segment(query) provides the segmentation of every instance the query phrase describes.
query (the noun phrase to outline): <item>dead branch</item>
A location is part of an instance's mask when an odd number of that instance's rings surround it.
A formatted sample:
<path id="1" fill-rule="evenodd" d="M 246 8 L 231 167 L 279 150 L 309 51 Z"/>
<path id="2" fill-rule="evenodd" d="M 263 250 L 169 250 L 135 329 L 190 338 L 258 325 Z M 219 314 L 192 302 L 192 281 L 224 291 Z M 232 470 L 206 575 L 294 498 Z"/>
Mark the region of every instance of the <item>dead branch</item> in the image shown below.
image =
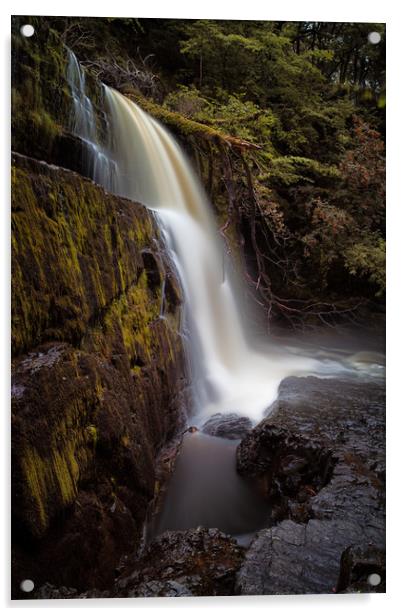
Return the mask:
<path id="1" fill-rule="evenodd" d="M 97 79 L 119 90 L 129 87 L 133 87 L 145 95 L 150 96 L 155 96 L 159 90 L 160 80 L 157 74 L 153 72 L 150 63 L 153 56 L 150 54 L 143 59 L 137 49 L 137 55 L 136 59 L 130 58 L 123 59 L 115 57 L 112 53 L 108 52 L 107 57 L 100 58 L 96 60 L 84 61 L 83 65 L 92 72 Z"/>

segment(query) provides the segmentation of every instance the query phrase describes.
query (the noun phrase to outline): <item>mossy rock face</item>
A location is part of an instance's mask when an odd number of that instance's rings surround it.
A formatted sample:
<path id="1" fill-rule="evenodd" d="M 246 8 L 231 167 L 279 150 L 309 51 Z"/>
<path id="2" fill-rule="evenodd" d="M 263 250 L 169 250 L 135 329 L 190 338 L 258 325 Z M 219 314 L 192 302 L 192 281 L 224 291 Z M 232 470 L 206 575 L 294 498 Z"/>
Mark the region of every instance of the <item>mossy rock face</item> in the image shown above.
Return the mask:
<path id="1" fill-rule="evenodd" d="M 100 383 L 96 386 L 83 373 L 79 353 L 68 345 L 61 343 L 44 346 L 14 362 L 12 398 L 13 402 L 13 483 L 14 511 L 21 524 L 25 525 L 33 537 L 42 537 L 49 526 L 49 522 L 55 513 L 72 505 L 77 495 L 79 482 L 87 476 L 94 457 L 94 436 L 91 430 L 93 410 L 99 401 Z"/>
<path id="2" fill-rule="evenodd" d="M 39 585 L 48 581 L 81 589 L 92 587 L 105 588 L 112 584 L 116 567 L 123 553 L 132 552 L 138 547 L 148 504 L 154 493 L 154 460 L 161 443 L 173 433 L 180 422 L 179 407 L 175 399 L 180 389 L 180 350 L 176 341 L 174 356 L 165 355 L 160 362 L 155 356 L 134 375 L 123 346 L 119 347 L 119 332 L 115 332 L 117 340 L 109 360 L 105 355 L 85 352 L 64 343 L 48 343 L 13 361 L 12 404 L 12 432 L 13 534 L 14 556 L 13 578 L 16 595 L 20 581 L 31 575 Z M 166 331 L 161 329 L 153 334 L 153 348 L 161 339 L 160 352 Z"/>
<path id="3" fill-rule="evenodd" d="M 143 207 L 107 194 L 103 189 L 75 174 L 15 155 L 12 173 L 12 270 L 13 274 L 12 331 L 13 354 L 18 354 L 48 340 L 61 340 L 79 344 L 90 323 L 94 323 L 114 300 L 133 284 L 145 269 L 141 252 L 149 246 L 157 233 L 152 214 Z"/>
<path id="4" fill-rule="evenodd" d="M 13 16 L 12 21 L 12 89 L 11 94 L 12 150 L 28 156 L 49 162 L 81 172 L 85 169 L 84 159 L 86 150 L 80 139 L 71 134 L 71 127 L 73 108 L 73 101 L 67 78 L 68 51 L 57 32 L 50 27 L 48 20 L 38 17 Z M 86 87 L 96 110 L 100 118 L 101 84 L 88 74 L 86 80 Z M 28 39 L 20 34 L 20 26 L 27 23 L 32 24 L 36 33 Z"/>
<path id="5" fill-rule="evenodd" d="M 14 17 L 12 21 L 12 148 L 17 151 L 41 158 L 47 158 L 54 141 L 68 125 L 71 106 L 71 100 L 65 77 L 67 54 L 57 35 L 51 30 L 43 19 L 31 17 Z M 33 24 L 36 33 L 30 38 L 23 37 L 18 29 L 25 23 Z"/>
<path id="6" fill-rule="evenodd" d="M 16 597 L 20 580 L 35 574 L 38 583 L 52 582 L 81 589 L 110 586 L 121 554 L 137 548 L 148 504 L 154 493 L 154 460 L 162 444 L 174 434 L 182 420 L 181 394 L 185 380 L 182 342 L 179 334 L 181 291 L 161 248 L 152 213 L 144 207 L 109 194 L 94 183 L 74 173 L 17 155 L 13 156 L 12 335 L 14 353 L 12 395 L 14 572 L 13 577 Z"/>

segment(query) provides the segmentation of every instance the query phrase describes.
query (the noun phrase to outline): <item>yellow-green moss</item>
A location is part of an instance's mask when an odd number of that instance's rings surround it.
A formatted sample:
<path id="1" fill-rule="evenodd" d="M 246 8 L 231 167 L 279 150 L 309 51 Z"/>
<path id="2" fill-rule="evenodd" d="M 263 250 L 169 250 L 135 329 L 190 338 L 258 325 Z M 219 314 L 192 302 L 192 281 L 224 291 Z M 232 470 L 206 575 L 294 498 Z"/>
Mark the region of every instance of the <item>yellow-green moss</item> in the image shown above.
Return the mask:
<path id="1" fill-rule="evenodd" d="M 12 332 L 13 352 L 18 353 L 46 339 L 61 339 L 75 342 L 81 339 L 89 321 L 131 285 L 136 276 L 141 250 L 150 244 L 155 234 L 155 226 L 151 214 L 146 210 L 107 194 L 101 188 L 79 176 L 60 169 L 52 169 L 40 163 L 31 163 L 16 156 L 12 172 L 12 224 L 13 312 Z M 124 215 L 119 214 L 123 207 Z"/>
<path id="2" fill-rule="evenodd" d="M 31 512 L 31 522 L 34 534 L 42 534 L 49 525 L 49 508 L 54 504 L 61 503 L 63 507 L 72 504 L 77 494 L 77 485 L 79 477 L 79 466 L 75 458 L 75 445 L 71 441 L 64 444 L 60 451 L 55 444 L 49 456 L 42 457 L 34 447 L 29 447 L 23 452 L 21 460 L 26 501 L 33 506 L 28 507 Z"/>
<path id="3" fill-rule="evenodd" d="M 68 128 L 70 111 L 72 102 L 71 97 L 65 86 L 65 79 L 67 56 L 66 51 L 59 38 L 47 30 L 42 28 L 41 34 L 26 40 L 16 31 L 12 36 L 12 44 L 14 59 L 12 64 L 13 70 L 12 80 L 13 84 L 12 95 L 12 149 L 41 158 L 49 159 L 55 139 L 61 134 L 62 127 Z"/>
<path id="4" fill-rule="evenodd" d="M 96 449 L 96 446 L 98 438 L 98 434 L 96 426 L 92 425 L 88 425 L 90 426 L 87 426 L 86 431 L 89 436 L 90 441 L 93 445 L 93 448 Z"/>
<path id="5" fill-rule="evenodd" d="M 56 449 L 52 452 L 51 471 L 53 476 L 57 481 L 61 496 L 61 500 L 64 505 L 68 505 L 74 501 L 77 491 L 77 485 L 79 477 L 79 466 L 75 458 L 75 444 L 72 442 L 67 442 L 62 452 Z"/>
<path id="6" fill-rule="evenodd" d="M 100 385 L 96 378 L 89 398 L 75 398 L 63 407 L 63 418 L 53 426 L 49 425 L 49 432 L 42 437 L 46 439 L 46 448 L 33 445 L 31 439 L 21 446 L 20 461 L 25 505 L 25 509 L 29 512 L 29 525 L 34 535 L 40 536 L 48 527 L 51 517 L 55 511 L 62 510 L 71 505 L 75 500 L 81 475 L 86 472 L 94 456 L 97 439 L 97 430 L 95 425 L 91 424 L 87 425 L 87 414 L 95 399 L 91 399 Z"/>
<path id="7" fill-rule="evenodd" d="M 22 470 L 26 485 L 27 496 L 32 505 L 31 511 L 34 524 L 38 526 L 39 535 L 47 528 L 48 518 L 46 508 L 47 487 L 46 482 L 46 464 L 38 454 L 34 448 L 28 448 L 25 452 L 22 458 L 21 463 Z"/>
<path id="8" fill-rule="evenodd" d="M 147 276 L 144 270 L 137 282 L 129 288 L 123 296 L 113 302 L 104 318 L 104 326 L 107 331 L 113 331 L 117 326 L 120 330 L 123 343 L 126 351 L 129 357 L 133 358 L 140 354 L 142 354 L 146 360 L 150 361 L 152 353 L 152 335 L 150 327 L 151 323 L 158 317 L 159 312 L 160 298 L 156 298 L 151 293 L 148 287 Z"/>
<path id="9" fill-rule="evenodd" d="M 124 448 L 129 448 L 131 443 L 129 435 L 126 434 L 121 437 L 121 442 Z"/>

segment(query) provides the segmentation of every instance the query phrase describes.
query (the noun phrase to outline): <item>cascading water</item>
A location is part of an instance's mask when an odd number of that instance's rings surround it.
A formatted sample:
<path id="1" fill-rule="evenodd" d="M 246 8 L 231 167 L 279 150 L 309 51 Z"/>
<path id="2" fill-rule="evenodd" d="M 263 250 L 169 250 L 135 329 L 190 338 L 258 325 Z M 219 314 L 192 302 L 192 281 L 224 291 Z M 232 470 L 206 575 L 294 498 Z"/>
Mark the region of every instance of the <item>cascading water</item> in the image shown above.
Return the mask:
<path id="1" fill-rule="evenodd" d="M 87 145 L 88 175 L 111 192 L 142 203 L 153 210 L 182 284 L 184 295 L 184 320 L 183 337 L 186 342 L 193 396 L 192 423 L 202 424 L 209 415 L 216 413 L 236 412 L 257 421 L 276 396 L 279 383 L 286 376 L 313 372 L 322 376 L 342 373 L 351 377 L 356 371 L 358 355 L 342 362 L 337 349 L 329 350 L 314 343 L 310 352 L 302 352 L 299 345 L 293 350 L 267 342 L 259 345 L 259 351 L 251 341 L 248 321 L 244 317 L 238 282 L 228 262 L 223 273 L 223 250 L 210 205 L 198 180 L 180 147 L 164 127 L 128 99 L 111 88 L 103 86 L 105 139 L 102 143 L 94 108 L 85 90 L 85 76 L 74 55 L 69 51 L 68 77 L 74 102 L 73 130 Z M 166 530 L 191 528 L 199 525 L 218 528 L 237 537 L 238 542 L 248 543 L 256 530 L 265 526 L 269 515 L 267 503 L 256 490 L 236 473 L 236 442 L 197 433 L 184 435 L 180 453 L 161 512 L 150 521 L 146 531 L 150 538 Z"/>
<path id="2" fill-rule="evenodd" d="M 182 284 L 185 300 L 185 336 L 191 373 L 195 419 L 200 422 L 213 413 L 237 412 L 254 420 L 260 419 L 264 411 L 275 398 L 280 381 L 287 376 L 314 372 L 329 373 L 332 366 L 299 352 L 293 353 L 267 342 L 264 349 L 257 351 L 250 341 L 247 322 L 242 313 L 237 281 L 229 266 L 223 276 L 222 259 L 223 250 L 211 208 L 201 185 L 179 145 L 164 127 L 130 100 L 113 89 L 103 85 L 105 111 L 106 143 L 102 146 L 93 106 L 86 93 L 84 73 L 73 53 L 69 50 L 68 78 L 74 102 L 73 130 L 87 143 L 91 177 L 110 191 L 141 203 L 154 211 Z M 336 372 L 340 372 L 340 364 L 335 361 L 332 365 Z"/>
<path id="3" fill-rule="evenodd" d="M 157 217 L 166 239 L 182 283 L 185 299 L 185 320 L 188 331 L 188 348 L 196 413 L 205 416 L 217 411 L 224 412 L 232 411 L 258 418 L 275 396 L 279 381 L 287 375 L 306 368 L 306 360 L 289 356 L 282 364 L 252 350 L 248 341 L 245 321 L 239 311 L 240 302 L 236 296 L 232 273 L 222 274 L 222 249 L 210 206 L 202 188 L 183 152 L 166 129 L 132 102 L 115 90 L 106 87 L 105 101 L 110 111 L 110 126 L 113 139 L 111 146 L 117 165 L 117 192 L 121 195 L 137 200 L 157 212 Z M 307 368 L 312 368 L 312 362 L 307 360 Z"/>
<path id="4" fill-rule="evenodd" d="M 81 68 L 75 55 L 70 49 L 67 49 L 68 60 L 66 77 L 70 88 L 74 106 L 73 113 L 71 117 L 71 129 L 74 134 L 80 137 L 84 144 L 87 151 L 84 160 L 84 172 L 95 181 L 103 186 L 111 192 L 115 192 L 116 186 L 117 167 L 115 162 L 110 154 L 101 144 L 98 127 L 97 118 L 91 101 L 86 92 L 86 84 L 85 73 Z M 107 129 L 107 118 L 105 115 L 106 131 Z"/>

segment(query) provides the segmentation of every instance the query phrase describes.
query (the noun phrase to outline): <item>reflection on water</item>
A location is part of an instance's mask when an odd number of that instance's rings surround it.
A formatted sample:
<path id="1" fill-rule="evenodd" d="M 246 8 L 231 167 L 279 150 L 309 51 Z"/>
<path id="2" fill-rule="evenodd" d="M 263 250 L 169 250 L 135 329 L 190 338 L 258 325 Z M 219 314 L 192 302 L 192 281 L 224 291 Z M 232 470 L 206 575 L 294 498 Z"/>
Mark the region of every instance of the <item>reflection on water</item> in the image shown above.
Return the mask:
<path id="1" fill-rule="evenodd" d="M 239 442 L 210 436 L 197 432 L 193 434 L 187 433 L 184 437 L 181 451 L 172 477 L 168 489 L 162 512 L 156 522 L 156 535 L 168 530 L 181 530 L 203 526 L 209 528 L 217 528 L 226 533 L 236 536 L 243 536 L 266 526 L 269 518 L 268 504 L 256 490 L 236 473 L 236 449 Z"/>

